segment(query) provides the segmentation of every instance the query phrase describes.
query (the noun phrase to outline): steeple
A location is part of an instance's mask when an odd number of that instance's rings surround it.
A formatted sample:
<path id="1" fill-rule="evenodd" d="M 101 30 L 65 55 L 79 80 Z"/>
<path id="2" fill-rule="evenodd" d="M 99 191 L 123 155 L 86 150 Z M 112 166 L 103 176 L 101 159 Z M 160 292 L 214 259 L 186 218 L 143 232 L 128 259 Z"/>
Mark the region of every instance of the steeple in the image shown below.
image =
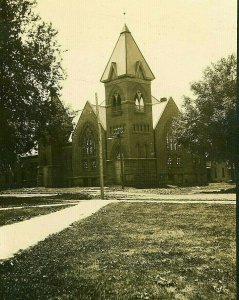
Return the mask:
<path id="1" fill-rule="evenodd" d="M 122 29 L 121 34 L 125 32 L 131 33 L 130 32 L 126 24 L 125 23 Z"/>
<path id="2" fill-rule="evenodd" d="M 108 81 L 126 76 L 135 78 L 139 77 L 150 81 L 155 78 L 151 70 L 141 52 L 131 34 L 126 24 L 125 24 L 121 32 L 112 54 L 101 78 L 101 82 L 108 82 Z"/>

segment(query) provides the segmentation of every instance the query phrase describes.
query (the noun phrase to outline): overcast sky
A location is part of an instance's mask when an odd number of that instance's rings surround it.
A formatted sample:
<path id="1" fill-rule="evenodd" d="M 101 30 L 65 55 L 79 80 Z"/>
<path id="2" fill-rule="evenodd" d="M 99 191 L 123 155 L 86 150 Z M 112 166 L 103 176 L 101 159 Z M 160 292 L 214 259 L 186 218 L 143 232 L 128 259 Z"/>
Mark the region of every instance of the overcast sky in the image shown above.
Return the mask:
<path id="1" fill-rule="evenodd" d="M 178 105 L 182 105 L 182 95 L 190 95 L 190 82 L 198 80 L 202 77 L 202 72 L 205 67 L 232 53 L 236 54 L 237 0 L 133 0 L 129 1 L 123 0 L 118 1 L 106 0 L 99 1 L 95 0 L 88 1 L 76 0 L 38 0 L 37 10 L 44 21 L 52 21 L 54 27 L 59 31 L 58 42 L 68 51 L 64 53 L 63 65 L 67 72 L 68 77 L 64 84 L 61 99 L 75 109 L 81 109 L 87 100 L 94 102 L 95 93 L 97 91 L 100 101 L 104 101 L 104 84 L 99 82 L 125 21 L 156 78 L 152 83 L 152 94 L 157 98 L 172 96 Z M 126 14 L 125 19 L 123 14 L 124 10 Z"/>

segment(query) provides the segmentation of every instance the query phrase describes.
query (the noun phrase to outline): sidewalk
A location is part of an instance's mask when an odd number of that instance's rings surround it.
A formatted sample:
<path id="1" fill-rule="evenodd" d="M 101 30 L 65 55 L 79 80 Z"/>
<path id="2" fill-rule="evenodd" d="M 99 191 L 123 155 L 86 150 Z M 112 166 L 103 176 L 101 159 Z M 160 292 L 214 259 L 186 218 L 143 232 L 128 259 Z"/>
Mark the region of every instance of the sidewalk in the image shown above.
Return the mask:
<path id="1" fill-rule="evenodd" d="M 220 204 L 224 205 L 236 203 L 235 194 L 205 195 L 207 194 L 183 195 L 155 195 L 139 194 L 119 192 L 118 200 L 82 200 L 78 205 L 45 215 L 34 217 L 32 219 L 0 227 L 0 259 L 7 259 L 11 257 L 19 251 L 34 245 L 48 237 L 50 235 L 61 231 L 76 221 L 86 218 L 96 212 L 101 208 L 112 202 L 155 203 L 170 203 L 203 204 Z M 120 197 L 121 194 L 124 197 Z"/>
<path id="2" fill-rule="evenodd" d="M 117 199 L 120 200 L 144 200 L 142 201 L 149 200 L 182 200 L 186 202 L 187 201 L 198 201 L 202 202 L 207 201 L 236 201 L 236 194 L 191 194 L 187 195 L 183 194 L 169 194 L 165 195 L 161 194 L 147 193 L 144 192 L 140 193 L 125 192 L 121 191 L 118 191 L 114 193 L 107 193 L 108 198 L 109 196 L 116 197 L 113 195 L 117 195 Z"/>
<path id="3" fill-rule="evenodd" d="M 50 235 L 61 231 L 66 228 L 74 222 L 85 218 L 91 215 L 106 205 L 115 201 L 103 200 L 86 200 L 72 207 L 68 208 L 46 215 L 35 217 L 31 219 L 9 225 L 4 226 L 0 228 L 0 259 L 7 259 L 11 257 L 15 254 L 20 250 L 23 250 L 38 243 L 46 238 Z"/>

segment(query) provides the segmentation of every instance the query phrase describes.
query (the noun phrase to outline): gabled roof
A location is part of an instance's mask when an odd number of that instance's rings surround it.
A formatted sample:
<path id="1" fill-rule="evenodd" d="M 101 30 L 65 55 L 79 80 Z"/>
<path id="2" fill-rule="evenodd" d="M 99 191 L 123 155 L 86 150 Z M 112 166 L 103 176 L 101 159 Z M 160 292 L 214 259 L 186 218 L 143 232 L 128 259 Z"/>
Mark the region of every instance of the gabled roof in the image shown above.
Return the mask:
<path id="1" fill-rule="evenodd" d="M 155 78 L 151 70 L 141 52 L 133 38 L 126 24 L 125 24 L 122 30 L 118 40 L 111 56 L 101 78 L 101 82 L 106 82 L 112 79 L 116 79 L 117 77 L 124 76 L 136 77 L 138 72 L 142 75 L 144 79 L 148 80 L 152 80 Z"/>
<path id="2" fill-rule="evenodd" d="M 104 130 L 106 130 L 106 110 L 105 106 L 99 105 L 99 116 L 100 122 Z M 96 115 L 96 105 L 92 105 L 91 103 L 91 105 Z"/>
<path id="3" fill-rule="evenodd" d="M 83 110 L 78 110 L 76 113 L 76 114 L 72 121 L 73 125 L 73 133 L 77 125 Z"/>
<path id="4" fill-rule="evenodd" d="M 161 100 L 159 100 L 152 96 L 152 107 L 153 125 L 154 130 L 162 116 L 165 109 L 168 104 L 173 101 L 173 103 L 177 106 L 172 97 L 168 98 L 161 98 Z"/>
<path id="5" fill-rule="evenodd" d="M 69 140 L 71 143 L 72 139 L 72 138 L 78 123 L 79 123 L 81 116 L 83 113 L 87 105 L 89 105 L 96 116 L 96 105 L 91 104 L 89 101 L 87 101 L 83 109 L 84 110 L 79 110 L 73 120 L 73 130 L 70 136 Z M 99 116 L 100 122 L 104 130 L 106 130 L 106 109 L 104 105 L 99 105 Z"/>

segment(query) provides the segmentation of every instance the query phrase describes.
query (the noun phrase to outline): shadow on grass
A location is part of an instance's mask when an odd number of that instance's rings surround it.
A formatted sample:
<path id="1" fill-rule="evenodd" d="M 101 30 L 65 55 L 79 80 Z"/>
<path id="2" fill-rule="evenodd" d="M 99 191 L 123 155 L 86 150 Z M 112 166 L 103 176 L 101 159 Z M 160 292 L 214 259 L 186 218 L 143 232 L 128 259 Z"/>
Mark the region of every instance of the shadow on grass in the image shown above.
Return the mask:
<path id="1" fill-rule="evenodd" d="M 18 209 L 4 210 L 6 211 L 0 211 L 0 226 L 8 225 L 30 219 L 33 217 L 44 215 L 64 209 L 68 207 L 70 207 L 70 205 L 62 205 L 64 206 L 50 207 L 29 207 Z"/>
<path id="2" fill-rule="evenodd" d="M 27 197 L 16 197 L 12 196 L 8 197 L 0 197 L 0 207 L 19 206 L 43 205 L 46 204 L 55 204 L 63 202 L 66 200 L 89 200 L 93 198 L 92 196 L 86 193 L 62 193 L 55 195 L 51 196 Z"/>

